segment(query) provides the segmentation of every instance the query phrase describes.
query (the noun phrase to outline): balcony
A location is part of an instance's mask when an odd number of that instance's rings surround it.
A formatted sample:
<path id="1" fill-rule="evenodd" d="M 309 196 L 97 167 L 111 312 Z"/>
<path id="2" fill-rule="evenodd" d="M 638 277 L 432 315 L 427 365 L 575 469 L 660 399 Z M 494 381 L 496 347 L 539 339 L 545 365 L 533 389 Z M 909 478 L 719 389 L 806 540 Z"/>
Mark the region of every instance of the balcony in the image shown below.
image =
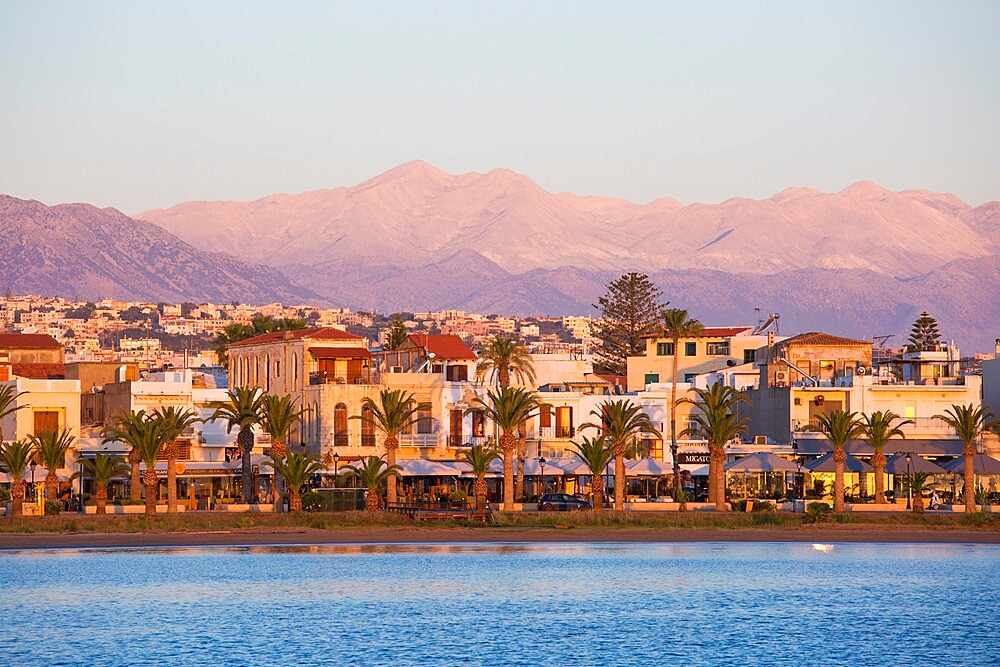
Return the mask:
<path id="1" fill-rule="evenodd" d="M 935 417 L 917 417 L 909 419 L 915 423 L 902 425 L 901 430 L 905 433 L 935 433 L 950 432 L 952 429 L 947 423 L 940 419 Z M 791 420 L 791 431 L 798 433 L 809 431 L 818 431 L 819 421 L 814 418 L 807 420 L 799 420 L 795 419 Z M 899 423 L 898 419 L 895 424 Z"/>
<path id="2" fill-rule="evenodd" d="M 335 376 L 322 371 L 312 372 L 309 375 L 309 385 L 339 384 L 340 385 L 352 384 L 359 385 L 373 385 L 380 384 L 381 379 L 377 370 L 371 370 L 352 377 Z"/>

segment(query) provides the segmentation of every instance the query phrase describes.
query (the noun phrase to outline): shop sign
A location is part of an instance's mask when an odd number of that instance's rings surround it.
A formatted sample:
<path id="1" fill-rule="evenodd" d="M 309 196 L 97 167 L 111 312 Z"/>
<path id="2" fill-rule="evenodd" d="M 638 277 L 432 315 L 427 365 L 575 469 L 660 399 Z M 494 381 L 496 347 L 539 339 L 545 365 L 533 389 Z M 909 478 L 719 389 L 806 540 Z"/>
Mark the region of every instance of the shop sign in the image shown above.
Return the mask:
<path id="1" fill-rule="evenodd" d="M 678 452 L 678 464 L 710 464 L 710 452 Z"/>

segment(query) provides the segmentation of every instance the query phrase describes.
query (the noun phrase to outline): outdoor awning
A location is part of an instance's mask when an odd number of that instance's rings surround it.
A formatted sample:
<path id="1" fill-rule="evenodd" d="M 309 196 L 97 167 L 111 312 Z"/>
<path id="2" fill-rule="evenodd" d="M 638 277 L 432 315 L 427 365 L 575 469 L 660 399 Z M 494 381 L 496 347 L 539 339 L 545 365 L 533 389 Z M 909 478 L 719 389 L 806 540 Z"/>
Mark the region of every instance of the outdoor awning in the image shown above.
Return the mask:
<path id="1" fill-rule="evenodd" d="M 725 467 L 726 472 L 746 472 L 750 473 L 761 472 L 797 471 L 798 467 L 795 463 L 773 454 L 766 452 L 756 452 L 736 461 L 727 464 Z"/>
<path id="2" fill-rule="evenodd" d="M 893 454 L 909 452 L 922 456 L 960 456 L 964 445 L 961 440 L 947 439 L 908 439 L 893 439 L 884 447 L 883 452 L 888 456 Z M 833 446 L 826 438 L 818 437 L 800 437 L 797 441 L 799 454 L 808 455 L 820 455 L 833 451 Z M 852 455 L 871 456 L 874 452 L 868 443 L 859 439 L 849 440 L 845 447 L 845 451 Z"/>
<path id="3" fill-rule="evenodd" d="M 311 347 L 309 350 L 314 359 L 369 359 L 373 356 L 366 348 L 358 347 Z"/>
<path id="4" fill-rule="evenodd" d="M 833 460 L 833 453 L 831 452 L 813 461 L 807 463 L 802 466 L 811 472 L 835 472 L 835 463 Z M 848 454 L 844 464 L 844 471 L 854 473 L 870 473 L 874 472 L 874 468 L 867 463 L 849 454 Z"/>
<path id="5" fill-rule="evenodd" d="M 455 467 L 441 462 L 419 458 L 415 459 L 403 460 L 396 463 L 402 468 L 400 475 L 404 477 L 425 476 L 459 476 L 462 471 Z"/>
<path id="6" fill-rule="evenodd" d="M 906 460 L 906 455 L 902 453 L 898 453 L 889 458 L 886 464 L 885 472 L 889 474 L 897 474 L 904 475 L 910 472 L 924 472 L 934 474 L 942 474 L 948 471 L 935 464 L 917 455 L 912 455 L 909 465 Z"/>
<path id="7" fill-rule="evenodd" d="M 544 470 L 545 476 L 562 476 L 565 472 L 563 466 L 564 462 L 570 459 L 560 458 L 558 459 L 547 459 Z M 524 462 L 524 474 L 527 476 L 541 476 L 541 467 L 539 461 L 534 458 L 526 458 Z M 491 463 L 489 471 L 502 474 L 503 470 L 503 460 L 499 458 Z M 516 458 L 514 469 L 516 474 L 517 468 Z M 572 461 L 579 461 L 574 456 Z"/>
<path id="8" fill-rule="evenodd" d="M 672 474 L 672 465 L 670 464 L 647 457 L 634 461 L 626 463 L 627 473 L 630 476 L 652 476 L 657 477 Z"/>
<path id="9" fill-rule="evenodd" d="M 579 475 L 588 476 L 593 475 L 586 463 L 576 455 L 567 457 L 563 457 L 546 462 L 546 476 L 550 475 L 549 470 L 550 464 L 560 469 L 559 472 L 552 472 L 553 475 L 560 475 L 564 474 L 574 476 Z M 605 474 L 613 474 L 614 470 L 614 466 L 612 462 L 606 469 Z"/>
<path id="10" fill-rule="evenodd" d="M 980 475 L 1000 475 L 1000 461 L 984 454 L 977 454 L 973 457 L 975 474 Z M 949 472 L 960 474 L 964 474 L 964 457 L 961 457 L 939 465 Z"/>

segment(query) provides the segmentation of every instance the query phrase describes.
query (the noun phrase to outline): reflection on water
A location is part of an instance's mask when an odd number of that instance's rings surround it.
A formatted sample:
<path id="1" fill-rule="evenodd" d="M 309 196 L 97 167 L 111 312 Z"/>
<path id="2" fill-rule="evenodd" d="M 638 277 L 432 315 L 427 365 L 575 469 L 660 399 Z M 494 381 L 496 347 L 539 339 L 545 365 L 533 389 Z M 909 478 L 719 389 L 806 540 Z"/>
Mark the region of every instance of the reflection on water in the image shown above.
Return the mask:
<path id="1" fill-rule="evenodd" d="M 1000 594 L 1000 547 L 950 545 L 706 544 L 572 544 L 544 545 L 442 544 L 49 550 L 0 553 L 0 659 L 1 663 L 124 664 L 510 664 L 533 665 L 594 664 L 981 664 L 1000 647 L 1000 631 L 993 619 Z"/>

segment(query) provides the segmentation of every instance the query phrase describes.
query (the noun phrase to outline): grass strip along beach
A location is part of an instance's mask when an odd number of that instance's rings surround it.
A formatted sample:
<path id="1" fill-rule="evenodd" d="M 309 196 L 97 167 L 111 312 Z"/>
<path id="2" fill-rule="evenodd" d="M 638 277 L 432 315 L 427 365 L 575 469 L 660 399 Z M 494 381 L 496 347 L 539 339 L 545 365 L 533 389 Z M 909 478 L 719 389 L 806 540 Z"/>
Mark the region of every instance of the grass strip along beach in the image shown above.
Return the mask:
<path id="1" fill-rule="evenodd" d="M 833 515 L 823 522 L 809 524 L 803 515 L 766 513 L 605 513 L 598 515 L 579 513 L 496 513 L 494 522 L 487 525 L 450 520 L 415 521 L 405 517 L 361 512 L 272 514 L 259 513 L 110 516 L 65 515 L 27 518 L 8 517 L 0 521 L 0 549 L 97 547 L 363 543 L 368 542 L 673 542 L 706 541 L 1000 543 L 1000 516 L 981 512 L 972 515 L 850 514 Z"/>

